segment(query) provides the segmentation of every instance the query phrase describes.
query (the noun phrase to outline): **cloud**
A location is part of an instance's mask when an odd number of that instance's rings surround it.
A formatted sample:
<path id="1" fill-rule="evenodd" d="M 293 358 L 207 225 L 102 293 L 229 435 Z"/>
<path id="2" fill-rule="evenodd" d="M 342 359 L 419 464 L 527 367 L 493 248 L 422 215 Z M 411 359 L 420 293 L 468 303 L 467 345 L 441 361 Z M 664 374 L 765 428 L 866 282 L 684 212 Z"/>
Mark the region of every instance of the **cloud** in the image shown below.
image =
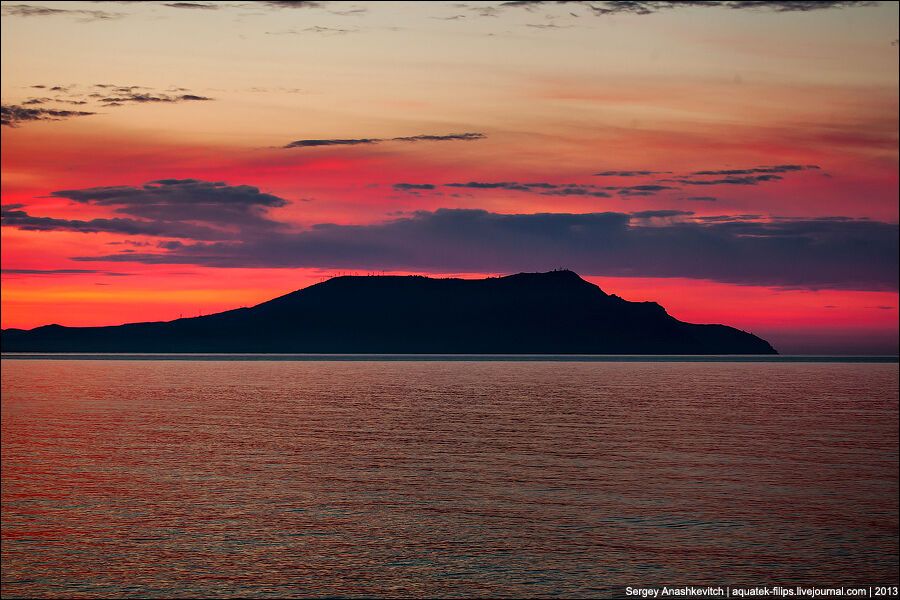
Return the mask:
<path id="1" fill-rule="evenodd" d="M 137 235 L 175 237 L 181 237 L 199 240 L 217 240 L 226 237 L 220 232 L 211 228 L 184 223 L 146 221 L 127 218 L 98 218 L 87 220 L 76 220 L 33 216 L 23 211 L 3 207 L 0 211 L 0 222 L 4 226 L 8 226 L 27 231 L 68 231 L 84 233 L 109 233 L 127 235 Z"/>
<path id="2" fill-rule="evenodd" d="M 724 8 L 736 10 L 763 10 L 782 13 L 791 12 L 808 12 L 818 10 L 842 8 L 857 6 L 871 6 L 875 2 L 863 1 L 795 1 L 745 0 L 726 0 L 722 1 L 712 0 L 695 1 L 689 0 L 665 1 L 596 1 L 574 0 L 511 0 L 500 4 L 501 7 L 521 7 L 531 10 L 542 6 L 561 5 L 577 5 L 585 7 L 598 16 L 627 14 L 634 15 L 649 15 L 663 11 L 681 8 Z"/>
<path id="3" fill-rule="evenodd" d="M 2 210 L 2 224 L 25 230 L 42 231 L 70 231 L 88 233 L 98 232 L 205 240 L 247 239 L 257 235 L 265 235 L 286 228 L 285 224 L 268 218 L 269 209 L 286 206 L 289 202 L 279 197 L 261 192 L 257 187 L 242 185 L 228 185 L 223 182 L 210 182 L 191 179 L 166 179 L 147 183 L 142 186 L 116 186 L 54 191 L 49 196 L 67 199 L 80 204 L 110 208 L 113 212 L 125 216 L 84 220 L 64 219 L 31 215 L 22 210 L 22 205 L 5 205 Z"/>
<path id="4" fill-rule="evenodd" d="M 358 16 L 367 13 L 368 9 L 364 7 L 352 7 L 354 8 L 340 9 L 333 9 L 328 11 L 329 13 L 342 16 Z"/>
<path id="5" fill-rule="evenodd" d="M 787 164 L 783 165 L 766 166 L 743 169 L 735 169 L 715 170 L 695 171 L 690 175 L 739 175 L 762 174 L 774 174 L 810 170 L 820 170 L 819 165 L 800 165 Z"/>
<path id="6" fill-rule="evenodd" d="M 143 104 L 148 103 L 171 103 L 197 101 L 212 101 L 213 98 L 191 94 L 173 95 L 136 92 L 127 92 L 117 95 L 101 97 L 97 101 L 106 106 L 117 106 L 129 103 Z"/>
<path id="7" fill-rule="evenodd" d="M 270 31 L 264 32 L 268 35 L 301 35 L 304 33 L 310 33 L 339 35 L 356 32 L 359 30 L 319 26 L 312 26 L 299 30 L 293 29 L 281 31 Z"/>
<path id="8" fill-rule="evenodd" d="M 259 3 L 272 8 L 319 8 L 323 6 L 325 2 L 299 0 L 282 0 L 280 1 L 277 0 L 273 1 L 264 1 Z"/>
<path id="9" fill-rule="evenodd" d="M 477 181 L 444 183 L 445 187 L 466 188 L 476 190 L 501 189 L 511 191 L 534 193 L 550 196 L 580 196 L 611 197 L 610 191 L 621 197 L 650 196 L 663 192 L 681 189 L 675 184 L 691 186 L 730 185 L 756 185 L 763 182 L 777 181 L 783 178 L 780 174 L 821 168 L 815 165 L 776 165 L 742 169 L 712 170 L 697 171 L 667 179 L 654 180 L 652 176 L 671 172 L 646 170 L 606 171 L 593 174 L 597 176 L 614 177 L 648 177 L 653 182 L 627 186 L 615 185 L 603 185 L 572 183 L 558 184 L 543 182 L 536 183 L 504 181 L 496 182 L 481 182 Z M 686 199 L 704 201 L 716 201 L 713 196 L 693 196 Z"/>
<path id="10" fill-rule="evenodd" d="M 216 10 L 221 7 L 218 5 L 201 3 L 187 2 L 174 2 L 172 3 L 166 3 L 163 5 L 171 8 L 188 9 L 211 10 Z"/>
<path id="11" fill-rule="evenodd" d="M 391 141 L 411 142 L 426 141 L 470 141 L 483 139 L 487 136 L 481 133 L 462 133 L 460 134 L 438 135 L 420 135 L 405 137 L 399 137 L 391 138 Z"/>
<path id="12" fill-rule="evenodd" d="M 678 189 L 672 186 L 656 184 L 647 184 L 631 186 L 601 186 L 593 184 L 534 182 L 488 182 L 470 181 L 468 182 L 454 182 L 442 184 L 446 187 L 480 190 L 498 189 L 502 190 L 532 193 L 548 196 L 585 196 L 607 198 L 613 196 L 609 193 L 614 191 L 621 196 L 647 196 L 656 194 L 663 191 Z M 404 190 L 401 186 L 395 189 Z"/>
<path id="13" fill-rule="evenodd" d="M 646 211 L 632 215 L 612 212 L 588 213 L 501 214 L 469 209 L 439 209 L 367 225 L 319 224 L 301 232 L 281 231 L 233 240 L 187 244 L 162 252 L 72 257 L 76 260 L 200 265 L 214 267 L 304 267 L 453 272 L 507 272 L 548 269 L 562 264 L 586 275 L 699 278 L 741 284 L 813 288 L 896 290 L 898 273 L 898 228 L 895 224 L 864 220 L 763 220 L 754 215 L 728 216 L 723 219 L 693 219 L 687 211 Z M 663 218 L 655 224 L 648 219 Z"/>
<path id="14" fill-rule="evenodd" d="M 239 227 L 243 229 L 267 229 L 281 227 L 280 223 L 270 220 L 265 213 L 268 209 L 286 206 L 289 202 L 279 197 L 261 192 L 258 188 L 246 185 L 228 185 L 223 182 L 211 182 L 193 179 L 165 179 L 150 182 L 139 187 L 131 186 L 116 186 L 54 191 L 49 196 L 68 199 L 78 203 L 111 207 L 118 213 L 159 222 L 176 223 L 198 223 L 211 227 Z"/>
<path id="15" fill-rule="evenodd" d="M 485 182 L 472 181 L 468 182 L 454 182 L 442 184 L 444 187 L 474 189 L 479 190 L 486 190 L 497 189 L 538 194 L 548 196 L 588 196 L 605 198 L 611 196 L 606 190 L 619 188 L 602 187 L 590 184 L 578 184 L 574 183 L 558 184 L 543 182 Z"/>
<path id="16" fill-rule="evenodd" d="M 655 184 L 646 184 L 644 185 L 627 186 L 619 188 L 617 194 L 624 196 L 645 196 L 654 195 L 659 192 L 669 190 L 679 189 L 677 187 Z"/>
<path id="17" fill-rule="evenodd" d="M 696 214 L 692 211 L 674 210 L 645 210 L 647 211 L 642 211 L 630 213 L 631 218 L 641 219 L 664 218 L 668 218 L 684 216 L 690 216 Z"/>
<path id="18" fill-rule="evenodd" d="M 762 8 L 779 12 L 805 12 L 825 9 L 842 8 L 857 6 L 872 6 L 876 3 L 869 1 L 827 1 L 813 0 L 807 1 L 737 0 L 739 1 L 722 2 L 721 5 L 734 9 L 758 9 Z"/>
<path id="19" fill-rule="evenodd" d="M 689 196 L 681 199 L 691 201 L 712 202 L 716 202 L 718 199 L 712 196 Z"/>
<path id="20" fill-rule="evenodd" d="M 39 121 L 57 121 L 80 116 L 88 116 L 96 114 L 96 112 L 40 108 L 29 108 L 17 105 L 2 105 L 0 108 L 0 126 L 18 127 L 22 122 Z"/>
<path id="21" fill-rule="evenodd" d="M 113 272 L 100 270 L 88 269 L 1 269 L 0 274 L 7 275 L 70 275 L 89 274 L 109 276 L 130 276 L 130 273 Z"/>
<path id="22" fill-rule="evenodd" d="M 639 170 L 627 170 L 623 171 L 606 171 L 594 173 L 594 176 L 621 177 L 637 177 L 672 173 L 669 171 L 661 171 Z"/>
<path id="23" fill-rule="evenodd" d="M 534 188 L 552 188 L 557 187 L 553 184 L 541 183 L 494 182 L 481 182 L 472 181 L 468 182 L 459 182 L 442 184 L 447 187 L 478 189 L 500 189 L 518 191 L 533 191 Z"/>
<path id="24" fill-rule="evenodd" d="M 293 141 L 283 147 L 285 148 L 310 147 L 326 146 L 341 145 L 354 145 L 373 144 L 385 141 L 384 139 L 374 139 L 362 138 L 360 139 L 310 139 Z"/>
<path id="25" fill-rule="evenodd" d="M 385 138 L 328 139 L 313 139 L 297 140 L 292 142 L 282 147 L 287 148 L 333 146 L 364 145 L 386 142 L 409 142 L 432 141 L 471 141 L 483 139 L 487 136 L 481 133 L 463 133 L 459 134 L 437 135 L 420 135 L 403 137 Z"/>
<path id="26" fill-rule="evenodd" d="M 27 98 L 18 105 L 3 105 L 3 125 L 16 126 L 26 121 L 51 120 L 62 120 L 70 117 L 98 114 L 92 111 L 74 111 L 44 106 L 51 103 L 57 103 L 80 106 L 94 105 L 106 108 L 130 104 L 167 103 L 210 101 L 215 99 L 195 94 L 184 88 L 171 88 L 165 92 L 155 92 L 146 87 L 134 85 L 96 84 L 87 88 L 74 85 L 56 85 L 36 84 L 29 87 L 55 93 L 52 97 L 44 96 Z M 40 109 L 28 108 L 41 105 Z"/>
<path id="27" fill-rule="evenodd" d="M 605 198 L 612 197 L 609 193 L 604 191 L 596 190 L 583 186 L 573 186 L 539 192 L 541 195 L 552 196 L 584 196 Z"/>
<path id="28" fill-rule="evenodd" d="M 103 255 L 71 257 L 80 262 L 96 261 L 257 268 L 299 267 L 456 272 L 504 272 L 548 269 L 561 264 L 587 275 L 698 278 L 740 284 L 811 288 L 894 290 L 898 288 L 898 229 L 897 224 L 837 216 L 811 218 L 769 217 L 754 214 L 697 216 L 691 211 L 672 209 L 643 210 L 629 214 L 619 212 L 504 214 L 472 209 L 441 209 L 400 215 L 384 222 L 360 225 L 317 224 L 301 231 L 273 218 L 272 211 L 288 204 L 287 200 L 250 186 L 188 179 L 162 179 L 139 186 L 115 186 L 55 191 L 50 196 L 114 212 L 113 217 L 79 220 L 30 215 L 20 203 L 2 206 L 2 225 L 26 230 L 99 232 L 167 238 L 153 246 Z M 603 189 L 589 188 L 577 193 L 573 184 L 498 182 L 455 183 L 462 188 L 585 194 Z M 407 183 L 413 191 L 432 184 Z"/>
<path id="29" fill-rule="evenodd" d="M 70 9 L 50 8 L 50 7 L 27 5 L 15 5 L 3 4 L 0 13 L 4 16 L 25 17 L 68 16 L 79 18 L 77 19 L 84 22 L 116 19 L 125 16 L 121 13 L 114 13 L 98 10 Z"/>
<path id="30" fill-rule="evenodd" d="M 737 176 L 731 176 L 723 178 L 710 180 L 694 179 L 673 179 L 665 180 L 685 185 L 699 185 L 703 186 L 714 185 L 756 185 L 762 182 L 775 181 L 783 179 L 780 175 L 767 174 L 765 175 Z"/>
<path id="31" fill-rule="evenodd" d="M 567 29 L 573 27 L 570 25 L 559 25 L 552 23 L 546 23 L 542 24 L 526 24 L 525 26 L 530 28 L 541 29 Z"/>
<path id="32" fill-rule="evenodd" d="M 423 184 L 401 183 L 393 184 L 393 188 L 398 191 L 425 190 L 433 190 L 437 187 L 433 184 Z"/>
<path id="33" fill-rule="evenodd" d="M 821 169 L 819 165 L 805 165 L 784 164 L 780 165 L 761 166 L 746 168 L 700 170 L 666 179 L 661 179 L 662 182 L 691 186 L 732 185 L 750 186 L 762 183 L 782 180 L 784 174 Z"/>

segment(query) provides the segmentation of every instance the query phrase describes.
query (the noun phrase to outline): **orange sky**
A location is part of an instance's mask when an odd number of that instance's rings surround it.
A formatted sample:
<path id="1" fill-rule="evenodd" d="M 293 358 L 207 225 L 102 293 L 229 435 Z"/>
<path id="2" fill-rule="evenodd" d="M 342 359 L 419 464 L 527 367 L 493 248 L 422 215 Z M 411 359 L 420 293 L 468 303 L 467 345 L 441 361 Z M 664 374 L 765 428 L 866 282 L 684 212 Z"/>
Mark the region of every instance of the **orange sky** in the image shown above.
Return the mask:
<path id="1" fill-rule="evenodd" d="M 2 327 L 30 327 L 49 323 L 96 325 L 180 317 L 254 304 L 342 272 L 416 272 L 472 276 L 569 265 L 607 291 L 632 300 L 655 300 L 684 321 L 726 323 L 764 336 L 783 352 L 897 352 L 898 90 L 897 3 L 885 2 L 809 10 L 740 9 L 727 6 L 658 8 L 646 14 L 596 12 L 607 3 L 513 6 L 498 3 L 281 3 L 197 2 L 204 7 L 173 8 L 160 3 L 36 2 L 29 10 L 3 5 Z M 623 232 L 591 219 L 608 212 L 623 217 Z"/>

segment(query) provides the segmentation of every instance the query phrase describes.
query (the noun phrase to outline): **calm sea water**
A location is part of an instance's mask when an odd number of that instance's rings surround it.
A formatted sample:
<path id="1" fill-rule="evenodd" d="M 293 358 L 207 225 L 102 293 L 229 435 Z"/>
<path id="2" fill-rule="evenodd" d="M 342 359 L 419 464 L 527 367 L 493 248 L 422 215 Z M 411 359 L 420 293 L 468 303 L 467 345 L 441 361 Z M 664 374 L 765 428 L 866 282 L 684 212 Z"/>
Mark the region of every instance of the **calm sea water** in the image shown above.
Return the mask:
<path id="1" fill-rule="evenodd" d="M 625 586 L 680 585 L 894 585 L 898 579 L 898 364 L 754 362 L 619 362 L 83 360 L 33 359 L 2 362 L 2 588 L 4 597 L 262 597 L 266 596 L 619 597 Z"/>

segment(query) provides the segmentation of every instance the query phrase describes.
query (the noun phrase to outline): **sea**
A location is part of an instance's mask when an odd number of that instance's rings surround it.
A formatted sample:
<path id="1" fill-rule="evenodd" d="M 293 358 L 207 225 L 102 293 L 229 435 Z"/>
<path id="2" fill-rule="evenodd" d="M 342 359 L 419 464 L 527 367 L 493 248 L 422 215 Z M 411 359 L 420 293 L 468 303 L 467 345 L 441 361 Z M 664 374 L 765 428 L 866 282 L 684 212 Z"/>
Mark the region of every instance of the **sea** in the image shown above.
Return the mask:
<path id="1" fill-rule="evenodd" d="M 2 355 L 2 596 L 33 598 L 284 598 L 628 598 L 645 589 L 710 587 L 709 597 L 723 597 L 717 589 L 861 586 L 876 591 L 898 583 L 898 357 L 730 357 L 170 355 Z"/>

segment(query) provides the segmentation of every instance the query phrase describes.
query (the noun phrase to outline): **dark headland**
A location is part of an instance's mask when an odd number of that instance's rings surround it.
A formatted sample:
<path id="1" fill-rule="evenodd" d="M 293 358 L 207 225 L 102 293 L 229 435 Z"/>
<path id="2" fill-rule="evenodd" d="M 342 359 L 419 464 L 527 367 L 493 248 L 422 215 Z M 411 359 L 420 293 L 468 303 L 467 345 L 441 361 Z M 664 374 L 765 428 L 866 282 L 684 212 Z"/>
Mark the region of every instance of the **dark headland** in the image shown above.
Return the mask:
<path id="1" fill-rule="evenodd" d="M 340 276 L 254 306 L 200 317 L 103 327 L 68 327 L 49 325 L 29 330 L 3 329 L 0 344 L 3 352 L 296 353 L 469 354 L 778 354 L 768 342 L 754 335 L 723 325 L 701 325 L 679 322 L 654 302 L 630 302 L 609 294 L 567 270 L 474 280 L 429 278 L 421 276 Z"/>

